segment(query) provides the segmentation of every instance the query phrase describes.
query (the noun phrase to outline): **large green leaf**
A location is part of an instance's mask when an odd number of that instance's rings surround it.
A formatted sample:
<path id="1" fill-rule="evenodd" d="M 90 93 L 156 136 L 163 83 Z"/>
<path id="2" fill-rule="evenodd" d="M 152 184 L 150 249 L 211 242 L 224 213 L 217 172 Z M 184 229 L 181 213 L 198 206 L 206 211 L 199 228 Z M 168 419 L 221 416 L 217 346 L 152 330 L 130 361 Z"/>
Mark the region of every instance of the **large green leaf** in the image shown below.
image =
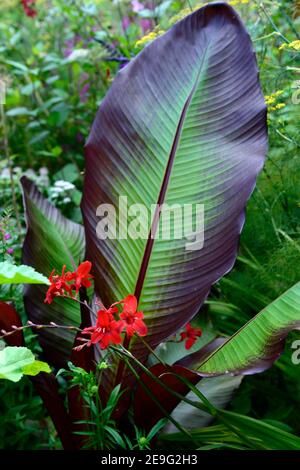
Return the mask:
<path id="1" fill-rule="evenodd" d="M 9 346 L 0 351 L 0 379 L 6 379 L 14 382 L 18 381 L 25 375 L 35 376 L 41 372 L 51 373 L 51 370 L 48 365 L 44 362 L 35 360 L 33 353 L 26 347 L 13 347 Z"/>
<path id="2" fill-rule="evenodd" d="M 190 362 L 184 364 L 190 367 L 194 367 L 200 375 L 205 376 L 228 374 L 238 375 L 239 374 L 251 374 L 263 371 L 272 365 L 282 352 L 284 345 L 284 341 L 289 331 L 300 328 L 300 281 L 288 290 L 259 313 L 222 345 L 211 354 L 199 366 L 199 360 L 196 353 L 191 356 Z"/>
<path id="3" fill-rule="evenodd" d="M 135 293 L 139 301 L 139 308 L 144 311 L 149 329 L 148 341 L 155 346 L 176 332 L 196 314 L 209 292 L 211 285 L 232 268 L 236 257 L 239 236 L 244 222 L 245 205 L 255 185 L 256 177 L 263 165 L 267 144 L 266 121 L 266 109 L 258 78 L 258 70 L 251 41 L 236 12 L 228 4 L 209 4 L 179 22 L 165 34 L 154 41 L 120 71 L 99 110 L 86 145 L 86 167 L 84 193 L 82 205 L 87 241 L 87 258 L 94 263 L 96 289 L 103 302 L 108 305 L 130 293 Z M 100 220 L 98 205 L 109 203 L 116 208 L 118 228 L 124 228 L 125 224 L 118 210 L 120 196 L 126 196 L 128 207 L 134 204 L 142 204 L 147 208 L 157 204 L 152 223 L 144 238 L 125 238 L 119 233 L 116 239 L 99 239 L 96 228 Z M 192 221 L 186 228 L 188 233 L 195 224 L 195 204 L 204 204 L 204 246 L 197 250 L 187 250 L 185 236 L 176 240 L 173 230 L 182 218 L 177 214 L 171 221 L 170 239 L 152 238 L 159 233 L 162 204 L 191 204 L 194 209 Z M 146 351 L 137 339 L 132 350 L 141 359 Z M 198 236 L 203 230 L 198 227 Z"/>
<path id="4" fill-rule="evenodd" d="M 68 270 L 73 270 L 83 258 L 85 247 L 83 227 L 66 219 L 57 209 L 44 198 L 31 181 L 24 176 L 21 180 L 23 190 L 25 211 L 27 228 L 27 232 L 23 247 L 23 262 L 33 267 L 47 277 L 54 268 L 60 273 L 64 263 Z M 45 324 L 51 321 L 58 324 L 80 326 L 80 311 L 79 304 L 71 300 L 65 299 L 57 299 L 50 305 L 43 303 L 47 287 L 30 285 L 26 287 L 24 296 L 26 309 L 28 317 L 32 322 Z M 39 338 L 42 346 L 52 364 L 62 366 L 69 359 L 75 336 L 74 332 L 57 329 L 39 330 Z"/>
<path id="5" fill-rule="evenodd" d="M 197 383 L 196 376 L 209 377 L 227 375 L 238 376 L 261 372 L 269 368 L 282 352 L 286 336 L 291 330 L 300 328 L 300 281 L 266 307 L 235 334 L 216 348 L 218 341 L 214 340 L 198 351 L 181 359 L 173 366 L 156 365 L 149 370 L 170 386 L 175 391 L 182 385 L 180 382 L 176 383 L 170 373 L 174 373 L 188 378 L 193 384 Z M 180 400 L 176 402 L 170 393 L 166 393 L 144 374 L 141 379 L 150 386 L 153 397 L 159 395 L 160 402 L 165 408 L 169 406 L 171 412 Z M 147 399 L 147 419 L 157 420 L 161 418 L 161 412 L 153 402 L 145 395 L 141 386 L 139 386 L 136 393 L 136 403 L 140 403 L 140 398 L 143 397 L 143 407 Z M 185 404 L 180 404 L 179 412 L 188 408 Z M 136 404 L 137 416 L 143 416 Z M 200 390 L 202 382 L 198 380 Z"/>
<path id="6" fill-rule="evenodd" d="M 22 265 L 16 266 L 6 261 L 0 263 L 0 284 L 50 284 L 48 278 L 44 276 L 36 271 L 30 266 Z"/>

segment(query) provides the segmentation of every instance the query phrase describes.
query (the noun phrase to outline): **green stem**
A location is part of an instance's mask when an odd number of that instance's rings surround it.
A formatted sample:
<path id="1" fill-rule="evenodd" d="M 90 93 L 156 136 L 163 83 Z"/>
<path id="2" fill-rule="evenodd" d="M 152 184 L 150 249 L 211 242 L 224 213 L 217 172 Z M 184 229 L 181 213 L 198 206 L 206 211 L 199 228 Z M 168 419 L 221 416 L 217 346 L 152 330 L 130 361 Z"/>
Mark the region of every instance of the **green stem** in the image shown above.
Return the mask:
<path id="1" fill-rule="evenodd" d="M 289 41 L 280 31 L 267 11 L 263 3 L 264 2 L 259 2 L 256 0 L 254 0 L 256 4 L 263 12 L 267 18 L 269 22 L 272 26 L 273 28 L 281 37 L 286 43 L 289 43 Z"/>
<path id="2" fill-rule="evenodd" d="M 153 395 L 151 391 L 147 385 L 141 380 L 139 376 L 135 370 L 131 365 L 128 359 L 124 359 L 127 365 L 127 366 L 140 384 L 146 392 L 147 394 L 158 407 L 160 410 L 172 423 L 178 429 L 190 439 L 193 440 L 193 439 L 192 435 L 171 416 L 164 408 L 160 403 Z"/>

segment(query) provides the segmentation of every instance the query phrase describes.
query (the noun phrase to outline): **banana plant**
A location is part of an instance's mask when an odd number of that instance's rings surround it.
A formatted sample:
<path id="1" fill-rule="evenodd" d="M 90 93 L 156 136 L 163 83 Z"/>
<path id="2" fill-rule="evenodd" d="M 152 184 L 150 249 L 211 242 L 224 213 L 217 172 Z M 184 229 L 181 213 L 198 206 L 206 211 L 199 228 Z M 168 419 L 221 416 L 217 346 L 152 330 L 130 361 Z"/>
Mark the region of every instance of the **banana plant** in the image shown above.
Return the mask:
<path id="1" fill-rule="evenodd" d="M 42 196 L 32 182 L 22 177 L 27 230 L 23 251 L 23 262 L 45 275 L 65 264 L 69 270 L 85 258 L 93 264 L 95 295 L 107 307 L 130 293 L 135 295 L 148 327 L 147 343 L 154 349 L 174 335 L 199 312 L 212 286 L 233 267 L 237 254 L 240 234 L 244 223 L 246 204 L 253 191 L 267 151 L 266 107 L 259 81 L 259 73 L 251 40 L 235 10 L 225 3 L 213 3 L 205 6 L 178 22 L 166 33 L 152 42 L 118 73 L 98 111 L 85 147 L 85 174 L 82 204 L 83 227 L 68 220 Z M 298 326 L 300 318 L 299 289 L 297 285 L 226 342 L 211 353 L 214 345 L 182 359 L 183 363 L 154 366 L 150 378 L 145 371 L 141 376 L 153 395 L 161 391 L 152 376 L 168 381 L 173 370 L 197 384 L 202 377 L 260 372 L 272 364 L 282 350 L 282 340 L 290 330 Z M 185 238 L 164 239 L 158 236 L 164 206 L 204 204 L 204 240 L 200 250 L 187 250 Z M 98 237 L 99 207 L 119 207 L 120 199 L 130 207 L 154 207 L 148 232 L 137 239 L 123 236 L 124 220 L 116 210 L 115 221 L 119 232 L 117 237 Z M 49 306 L 43 303 L 45 288 L 41 285 L 29 285 L 25 292 L 25 305 L 29 319 L 36 322 L 51 321 L 77 326 L 83 323 L 94 323 L 94 318 L 86 319 L 76 304 L 70 304 L 64 299 Z M 38 333 L 48 361 L 57 366 L 64 365 L 70 357 L 75 338 L 71 330 L 67 335 L 49 330 Z M 133 382 L 134 376 L 117 359 L 105 373 L 106 389 L 111 390 L 119 383 L 125 386 Z M 150 352 L 137 336 L 123 344 L 138 360 L 143 371 Z M 140 419 L 138 403 L 145 409 L 143 392 L 139 386 L 136 396 L 136 418 Z M 169 414 L 179 401 L 166 399 L 166 409 Z M 186 384 L 179 383 L 181 392 L 187 393 Z M 161 419 L 153 402 L 155 420 Z M 198 222 L 194 213 L 192 227 Z M 95 357 L 99 359 L 99 350 L 95 350 Z"/>
<path id="2" fill-rule="evenodd" d="M 68 269 L 84 257 L 92 262 L 96 296 L 107 306 L 133 292 L 139 302 L 139 309 L 144 312 L 148 329 L 147 340 L 152 348 L 173 335 L 196 315 L 206 298 L 212 285 L 231 269 L 236 258 L 239 238 L 245 218 L 245 205 L 254 188 L 257 175 L 262 168 L 267 148 L 266 108 L 258 77 L 258 69 L 251 41 L 237 13 L 228 5 L 220 3 L 205 6 L 178 23 L 165 34 L 154 41 L 118 73 L 99 109 L 85 148 L 86 165 L 82 208 L 85 238 L 81 227 L 62 217 L 38 192 L 28 180 L 22 179 L 28 230 L 24 245 L 24 261 L 46 274 L 66 263 Z M 126 197 L 128 207 L 139 204 L 156 206 L 147 236 L 138 238 L 98 238 L 98 207 L 107 203 L 119 208 L 119 197 Z M 185 204 L 203 204 L 205 212 L 204 241 L 202 249 L 187 251 L 185 238 L 168 240 L 153 236 L 158 231 L 162 205 Z M 50 307 L 41 303 L 42 286 L 30 286 L 25 295 L 29 318 L 36 321 L 38 315 L 54 321 L 58 319 L 79 324 L 80 313 L 61 303 Z M 48 333 L 41 333 L 42 342 L 48 347 L 55 346 L 57 361 L 60 353 L 64 360 L 72 345 L 72 338 L 63 339 Z M 148 352 L 141 341 L 133 338 L 128 346 L 137 358 L 145 361 Z M 109 378 L 112 385 L 123 377 L 117 364 Z M 116 214 L 118 229 L 122 229 L 120 214 Z"/>

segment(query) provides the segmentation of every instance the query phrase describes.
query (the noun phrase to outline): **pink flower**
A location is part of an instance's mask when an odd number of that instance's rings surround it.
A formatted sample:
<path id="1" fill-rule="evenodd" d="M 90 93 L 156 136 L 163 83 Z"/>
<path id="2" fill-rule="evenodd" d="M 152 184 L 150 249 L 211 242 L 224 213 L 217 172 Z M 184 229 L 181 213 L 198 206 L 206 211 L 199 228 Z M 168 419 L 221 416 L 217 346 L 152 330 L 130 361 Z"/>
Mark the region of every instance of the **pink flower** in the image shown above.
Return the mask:
<path id="1" fill-rule="evenodd" d="M 132 7 L 132 11 L 136 13 L 144 9 L 144 5 L 137 0 L 132 0 L 131 3 Z"/>
<path id="2" fill-rule="evenodd" d="M 147 33 L 146 32 L 151 30 L 152 26 L 151 20 L 149 19 L 142 18 L 141 20 L 140 18 L 140 25 L 142 29 L 143 33 Z"/>
<path id="3" fill-rule="evenodd" d="M 122 26 L 123 30 L 129 29 L 127 28 L 130 26 L 131 22 L 129 17 L 123 17 L 122 20 Z"/>

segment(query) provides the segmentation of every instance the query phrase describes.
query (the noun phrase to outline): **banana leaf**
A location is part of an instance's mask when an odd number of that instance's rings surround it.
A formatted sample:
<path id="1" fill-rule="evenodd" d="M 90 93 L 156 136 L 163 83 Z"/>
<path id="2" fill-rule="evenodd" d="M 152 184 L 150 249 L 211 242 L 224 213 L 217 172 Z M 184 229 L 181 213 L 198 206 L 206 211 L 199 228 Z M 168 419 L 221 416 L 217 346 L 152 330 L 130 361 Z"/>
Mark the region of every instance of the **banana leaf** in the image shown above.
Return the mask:
<path id="1" fill-rule="evenodd" d="M 184 388 L 185 384 L 177 380 L 174 374 L 180 375 L 186 378 L 193 384 L 199 383 L 199 377 L 233 376 L 247 375 L 262 372 L 272 366 L 275 360 L 279 358 L 284 348 L 284 341 L 289 332 L 300 327 L 300 281 L 284 293 L 259 313 L 237 332 L 219 346 L 217 340 L 213 341 L 197 352 L 187 356 L 179 361 L 173 366 L 156 365 L 149 370 L 152 373 L 175 391 L 185 395 L 190 388 Z M 149 395 L 145 392 L 144 387 L 140 382 L 135 397 L 135 407 L 136 417 L 142 423 L 144 419 L 151 419 L 152 424 L 162 418 L 163 414 Z M 144 373 L 139 380 L 150 389 L 153 396 L 159 398 L 161 404 L 170 413 L 181 400 L 173 396 L 154 380 Z M 207 356 L 207 352 L 215 345 L 216 349 Z"/>
<path id="2" fill-rule="evenodd" d="M 67 270 L 73 270 L 83 258 L 85 247 L 84 232 L 82 226 L 66 219 L 53 205 L 42 196 L 32 181 L 23 176 L 21 179 L 27 231 L 23 247 L 23 263 L 33 267 L 39 272 L 48 277 L 54 268 L 60 274 L 64 263 Z M 51 321 L 61 325 L 68 325 L 79 326 L 81 322 L 80 305 L 69 299 L 57 299 L 50 305 L 44 303 L 47 286 L 39 285 L 26 285 L 24 292 L 24 302 L 29 321 L 40 324 L 49 324 Z M 49 330 L 45 329 L 38 331 L 39 340 L 49 362 L 58 367 L 63 367 L 70 358 L 71 351 L 74 344 L 75 335 L 73 331 L 56 329 Z"/>
<path id="3" fill-rule="evenodd" d="M 144 312 L 149 331 L 147 341 L 154 347 L 175 333 L 196 314 L 206 298 L 212 285 L 232 268 L 236 258 L 239 238 L 245 220 L 245 206 L 254 188 L 257 175 L 262 168 L 267 148 L 266 108 L 258 77 L 258 68 L 250 38 L 236 12 L 227 4 L 218 3 L 205 6 L 180 21 L 165 34 L 154 41 L 119 72 L 98 111 L 85 149 L 86 167 L 82 208 L 86 237 L 86 258 L 93 262 L 94 268 L 96 293 L 107 306 L 133 292 L 139 300 L 139 309 Z M 204 243 L 201 249 L 187 249 L 185 237 L 162 239 L 160 223 L 164 213 L 164 205 L 204 204 Z M 141 203 L 148 208 L 156 204 L 146 235 L 134 240 L 125 234 L 123 214 L 119 209 L 120 195 L 128 206 Z M 111 204 L 116 210 L 117 239 L 110 225 L 114 217 L 107 218 L 109 238 L 99 238 L 98 224 L 103 222 L 99 215 L 103 209 L 102 204 Z M 142 343 L 136 338 L 129 346 L 137 357 L 142 358 L 148 355 Z M 171 233 L 179 219 L 171 219 Z M 197 215 L 193 212 L 193 228 Z M 121 379 L 120 368 L 116 379 Z M 200 227 L 195 234 L 201 234 Z"/>

